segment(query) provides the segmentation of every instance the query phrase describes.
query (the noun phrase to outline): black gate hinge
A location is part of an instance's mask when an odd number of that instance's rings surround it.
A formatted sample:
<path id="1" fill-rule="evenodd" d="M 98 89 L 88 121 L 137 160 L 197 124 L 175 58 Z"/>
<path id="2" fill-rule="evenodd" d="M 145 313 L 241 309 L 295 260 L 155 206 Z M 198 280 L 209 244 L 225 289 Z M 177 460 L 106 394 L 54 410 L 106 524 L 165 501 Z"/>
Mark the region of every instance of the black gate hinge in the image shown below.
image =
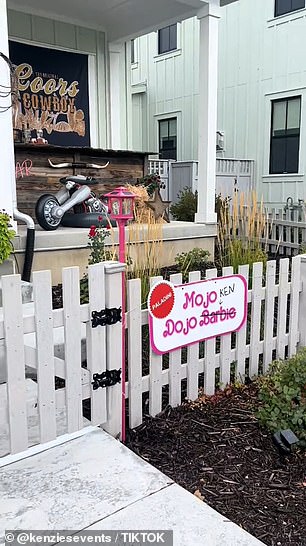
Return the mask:
<path id="1" fill-rule="evenodd" d="M 101 373 L 102 374 L 97 373 L 93 374 L 93 380 L 91 384 L 93 385 L 93 390 L 97 390 L 99 387 L 104 388 L 116 385 L 116 384 L 121 382 L 121 369 L 115 370 L 107 370 Z"/>
<path id="2" fill-rule="evenodd" d="M 121 311 L 122 311 L 121 307 L 117 308 L 107 308 L 100 311 L 92 311 L 92 317 L 91 321 L 92 325 L 92 328 L 99 326 L 113 325 L 122 320 Z"/>

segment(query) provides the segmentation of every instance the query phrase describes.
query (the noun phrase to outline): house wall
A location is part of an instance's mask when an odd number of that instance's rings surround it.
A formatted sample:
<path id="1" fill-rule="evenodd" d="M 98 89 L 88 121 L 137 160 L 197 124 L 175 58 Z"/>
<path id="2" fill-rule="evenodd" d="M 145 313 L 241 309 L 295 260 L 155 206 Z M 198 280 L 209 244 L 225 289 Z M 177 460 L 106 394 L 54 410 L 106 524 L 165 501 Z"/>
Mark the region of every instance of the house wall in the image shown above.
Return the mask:
<path id="1" fill-rule="evenodd" d="M 105 33 L 62 22 L 15 11 L 9 9 L 8 16 L 9 38 L 28 43 L 72 51 L 85 53 L 89 55 L 89 81 L 91 136 L 91 144 L 96 147 L 107 148 L 109 141 L 108 105 L 107 90 L 108 85 L 107 62 L 107 49 Z"/>
<path id="2" fill-rule="evenodd" d="M 191 18 L 178 24 L 178 49 L 174 52 L 158 55 L 158 33 L 154 32 L 148 35 L 138 38 L 135 42 L 135 63 L 131 65 L 129 87 L 131 97 L 129 105 L 129 119 L 132 126 L 130 141 L 133 148 L 158 152 L 158 121 L 170 117 L 177 117 L 178 140 L 177 147 L 178 159 L 185 160 L 197 159 L 197 152 L 198 130 L 197 124 L 199 43 L 199 28 L 197 19 Z M 130 62 L 130 49 L 127 47 L 127 63 Z"/>
<path id="3" fill-rule="evenodd" d="M 305 161 L 306 155 L 306 9 L 274 19 L 274 0 L 240 0 L 223 8 L 219 29 L 219 80 L 218 103 L 218 130 L 225 132 L 225 150 L 216 155 L 220 157 L 255 160 L 255 180 L 258 193 L 271 206 L 282 206 L 290 195 L 295 202 L 299 199 L 306 199 Z M 196 18 L 191 18 L 178 25 L 178 51 L 157 56 L 157 33 L 152 33 L 136 40 L 136 63 L 131 65 L 129 91 L 132 98 L 128 106 L 132 147 L 158 151 L 158 119 L 178 116 L 178 160 L 197 160 L 198 112 L 198 65 L 199 23 Z M 271 99 L 301 95 L 302 101 L 299 173 L 292 175 L 269 175 Z M 146 125 L 142 122 L 145 117 Z"/>
<path id="4" fill-rule="evenodd" d="M 274 0 L 256 0 L 256 10 L 253 0 L 244 0 L 224 8 L 220 31 L 219 100 L 219 128 L 225 131 L 225 139 L 226 155 L 233 157 L 248 157 L 255 160 L 256 172 L 255 177 L 258 193 L 263 195 L 264 200 L 272 206 L 283 206 L 289 195 L 295 200 L 306 198 L 305 174 L 306 138 L 305 126 L 306 114 L 306 9 L 302 10 L 274 19 Z M 302 95 L 299 174 L 290 175 L 269 175 L 270 136 L 271 122 L 271 100 L 297 95 Z"/>

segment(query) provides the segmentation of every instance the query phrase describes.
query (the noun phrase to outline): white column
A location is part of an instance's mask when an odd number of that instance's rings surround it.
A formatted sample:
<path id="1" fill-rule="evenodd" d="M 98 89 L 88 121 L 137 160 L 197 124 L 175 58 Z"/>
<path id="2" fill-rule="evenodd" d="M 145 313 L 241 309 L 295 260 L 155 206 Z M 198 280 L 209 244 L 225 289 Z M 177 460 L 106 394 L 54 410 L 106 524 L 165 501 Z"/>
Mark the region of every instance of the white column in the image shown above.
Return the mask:
<path id="1" fill-rule="evenodd" d="M 126 126 L 125 121 L 125 113 L 123 93 L 125 92 L 125 71 L 124 67 L 125 57 L 124 53 L 125 49 L 124 44 L 120 43 L 110 43 L 109 45 L 110 91 L 110 130 L 111 140 L 110 145 L 113 150 L 124 149 L 125 143 L 123 138 Z"/>
<path id="2" fill-rule="evenodd" d="M 206 4 L 197 15 L 200 22 L 200 47 L 199 86 L 199 126 L 198 157 L 199 163 L 198 186 L 198 208 L 195 219 L 197 223 L 216 223 L 215 204 L 216 151 L 217 109 L 218 62 L 218 27 L 220 15 L 220 7 L 214 4 Z"/>
<path id="3" fill-rule="evenodd" d="M 12 112 L 11 107 L 3 113 L 2 108 L 11 105 L 11 96 L 4 98 L 0 98 L 0 139 L 1 143 L 0 148 L 0 161 L 1 171 L 0 194 L 0 210 L 3 209 L 12 216 L 13 207 L 16 206 L 16 192 L 15 169 L 14 148 L 12 118 Z M 9 57 L 8 46 L 8 38 L 7 9 L 6 0 L 0 0 L 0 51 Z M 10 87 L 10 73 L 7 63 L 0 57 L 0 86 Z M 0 91 L 4 91 L 4 87 L 0 87 Z"/>

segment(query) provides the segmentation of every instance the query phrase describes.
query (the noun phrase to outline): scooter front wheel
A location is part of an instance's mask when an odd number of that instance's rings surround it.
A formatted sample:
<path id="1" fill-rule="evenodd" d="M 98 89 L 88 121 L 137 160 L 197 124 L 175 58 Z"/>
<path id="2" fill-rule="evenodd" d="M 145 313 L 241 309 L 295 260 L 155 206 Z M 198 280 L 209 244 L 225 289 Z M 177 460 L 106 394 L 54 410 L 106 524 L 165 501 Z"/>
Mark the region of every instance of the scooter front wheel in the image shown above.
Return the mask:
<path id="1" fill-rule="evenodd" d="M 56 230 L 61 222 L 62 218 L 58 218 L 52 215 L 52 209 L 59 206 L 59 203 L 55 196 L 51 194 L 43 194 L 38 200 L 36 204 L 35 211 L 36 218 L 39 224 L 43 229 L 48 231 L 52 230 Z"/>

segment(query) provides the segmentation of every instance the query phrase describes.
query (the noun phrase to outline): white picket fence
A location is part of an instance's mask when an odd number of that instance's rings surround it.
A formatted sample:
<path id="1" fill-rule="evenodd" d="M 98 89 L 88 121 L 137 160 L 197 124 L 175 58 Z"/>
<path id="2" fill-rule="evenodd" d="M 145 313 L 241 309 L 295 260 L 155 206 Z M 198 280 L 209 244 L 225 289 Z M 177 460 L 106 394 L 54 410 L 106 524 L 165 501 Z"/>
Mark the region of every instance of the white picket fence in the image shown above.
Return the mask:
<path id="1" fill-rule="evenodd" d="M 171 352 L 166 363 L 165 357 L 155 354 L 149 347 L 148 334 L 143 331 L 148 323 L 148 309 L 143 310 L 141 304 L 141 281 L 137 279 L 128 281 L 127 327 L 128 331 L 128 381 L 126 387 L 129 400 L 129 424 L 132 429 L 143 422 L 143 392 L 149 397 L 148 413 L 155 417 L 163 408 L 163 394 L 171 406 L 178 406 L 182 400 L 182 381 L 187 380 L 185 396 L 192 401 L 198 397 L 199 377 L 203 377 L 203 392 L 211 396 L 217 388 L 217 380 L 223 387 L 236 378 L 242 382 L 247 376 L 251 377 L 266 372 L 272 360 L 295 354 L 299 341 L 299 305 L 302 287 L 301 282 L 301 256 L 293 257 L 290 265 L 288 258 L 281 259 L 278 269 L 275 261 L 268 262 L 264 276 L 262 263 L 255 263 L 252 269 L 252 286 L 248 291 L 248 320 L 244 327 L 235 334 L 228 334 L 216 339 L 212 339 Z M 239 272 L 249 283 L 250 271 L 248 265 L 239 267 Z M 175 284 L 182 284 L 182 275 L 175 274 L 169 279 Z M 190 281 L 200 281 L 200 272 L 192 272 L 189 276 Z M 206 279 L 217 277 L 217 270 L 213 269 L 206 272 Z M 233 269 L 227 266 L 223 271 L 223 276 L 233 275 Z M 151 286 L 161 278 L 151 279 Z"/>
<path id="2" fill-rule="evenodd" d="M 52 305 L 51 275 L 49 271 L 33 272 L 34 303 L 22 304 L 19 275 L 2 276 L 2 290 L 3 306 L 0 310 L 0 392 L 0 465 L 4 455 L 19 453 L 36 444 L 45 444 L 63 435 L 76 433 L 89 425 L 101 425 L 114 436 L 120 437 L 122 422 L 122 384 L 94 390 L 92 384 L 93 374 L 121 368 L 122 358 L 122 323 L 92 328 L 91 320 L 93 311 L 122 306 L 121 289 L 123 265 L 113 262 L 89 266 L 89 304 L 80 305 L 79 271 L 77 267 L 63 269 L 63 309 L 53 310 Z M 142 423 L 144 411 L 155 417 L 167 403 L 173 406 L 179 405 L 184 397 L 195 401 L 200 385 L 208 396 L 235 379 L 241 380 L 265 372 L 273 359 L 294 355 L 299 344 L 306 345 L 304 326 L 306 307 L 306 255 L 282 259 L 278 265 L 275 261 L 267 262 L 265 275 L 262 263 L 254 264 L 251 272 L 248 265 L 240 266 L 239 271 L 251 285 L 248 291 L 248 321 L 239 332 L 198 343 L 162 356 L 155 354 L 149 346 L 148 327 L 148 310 L 143 308 L 140 278 L 127 281 L 127 309 L 125 317 L 128 369 L 125 379 L 128 404 L 129 425 L 132 429 Z M 175 284 L 182 284 L 182 274 L 174 274 L 170 280 Z M 200 272 L 191 272 L 189 281 L 200 281 Z M 206 272 L 206 279 L 216 278 L 218 272 L 214 269 Z M 223 269 L 223 276 L 233 275 L 232 267 Z M 151 278 L 151 286 L 161 278 Z"/>
<path id="3" fill-rule="evenodd" d="M 121 404 L 121 385 L 117 384 L 110 390 L 102 388 L 93 391 L 92 382 L 93 374 L 107 370 L 121 368 L 122 346 L 117 341 L 121 336 L 121 322 L 111 326 L 92 328 L 91 323 L 92 311 L 121 306 L 121 276 L 124 266 L 115 262 L 93 265 L 88 268 L 89 292 L 89 304 L 80 305 L 80 279 L 78 267 L 65 268 L 62 275 L 63 289 L 63 309 L 52 310 L 52 292 L 51 273 L 47 271 L 33 272 L 34 302 L 22 305 L 20 275 L 2 276 L 2 292 L 3 306 L 0 310 L 0 363 L 3 378 L 0 387 L 0 456 L 22 452 L 32 445 L 52 441 L 59 436 L 76 432 L 86 426 L 104 424 L 104 428 L 115 436 L 121 433 L 121 419 L 117 409 Z M 91 414 L 84 418 L 83 404 L 86 399 Z M 108 344 L 112 348 L 107 351 Z"/>
<path id="4" fill-rule="evenodd" d="M 298 254 L 302 246 L 306 246 L 306 212 L 305 208 L 301 207 L 300 208 L 283 210 L 285 209 L 273 209 L 267 212 L 268 231 L 268 235 L 263 241 L 267 251 L 272 254 L 277 253 L 282 256 L 293 256 Z"/>

